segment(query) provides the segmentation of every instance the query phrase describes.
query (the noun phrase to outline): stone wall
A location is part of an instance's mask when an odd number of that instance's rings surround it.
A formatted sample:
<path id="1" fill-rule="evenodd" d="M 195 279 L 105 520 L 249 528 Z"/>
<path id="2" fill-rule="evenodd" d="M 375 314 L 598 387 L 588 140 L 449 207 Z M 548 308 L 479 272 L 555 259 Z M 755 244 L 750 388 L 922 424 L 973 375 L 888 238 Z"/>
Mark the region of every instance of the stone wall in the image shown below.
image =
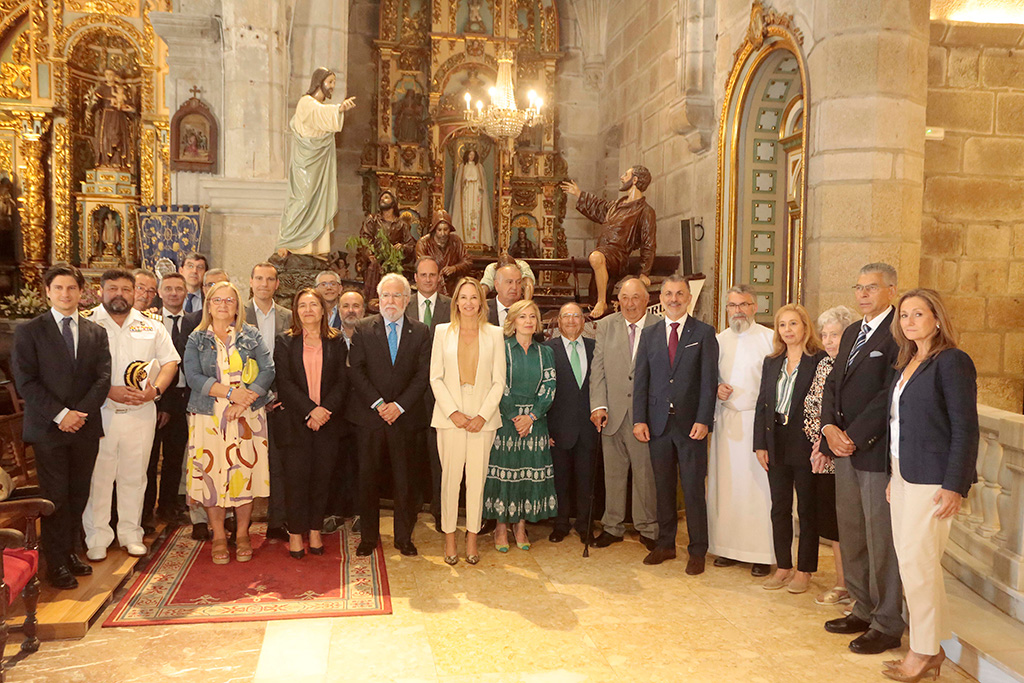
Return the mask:
<path id="1" fill-rule="evenodd" d="M 979 375 L 979 402 L 1020 414 L 1024 400 L 1024 144 L 1024 26 L 961 24 L 933 22 L 929 55 L 927 124 L 944 130 L 943 140 L 927 140 L 925 158 L 925 190 L 922 232 L 921 284 L 944 293 L 961 333 L 962 345 L 975 361 Z"/>

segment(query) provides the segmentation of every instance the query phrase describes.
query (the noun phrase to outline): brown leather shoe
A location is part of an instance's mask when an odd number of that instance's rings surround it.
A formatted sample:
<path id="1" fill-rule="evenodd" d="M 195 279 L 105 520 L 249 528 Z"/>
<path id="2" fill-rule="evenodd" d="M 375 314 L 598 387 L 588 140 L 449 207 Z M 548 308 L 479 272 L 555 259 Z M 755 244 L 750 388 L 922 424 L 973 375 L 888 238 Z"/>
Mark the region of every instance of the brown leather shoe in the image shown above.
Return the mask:
<path id="1" fill-rule="evenodd" d="M 686 566 L 685 573 L 689 575 L 698 575 L 703 573 L 705 569 L 705 556 L 696 556 L 690 555 Z"/>
<path id="2" fill-rule="evenodd" d="M 676 558 L 676 552 L 675 548 L 654 548 L 643 561 L 644 564 L 649 565 L 657 565 L 667 560 Z"/>

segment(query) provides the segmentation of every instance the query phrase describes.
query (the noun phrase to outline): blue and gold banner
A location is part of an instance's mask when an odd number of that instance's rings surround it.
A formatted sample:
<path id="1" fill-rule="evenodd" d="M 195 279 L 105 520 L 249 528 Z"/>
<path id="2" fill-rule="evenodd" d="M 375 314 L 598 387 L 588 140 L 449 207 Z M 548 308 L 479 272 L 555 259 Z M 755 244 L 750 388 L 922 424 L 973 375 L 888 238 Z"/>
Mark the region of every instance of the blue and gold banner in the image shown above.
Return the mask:
<path id="1" fill-rule="evenodd" d="M 160 259 L 167 258 L 176 266 L 180 265 L 183 257 L 190 252 L 198 251 L 200 247 L 202 225 L 205 208 L 199 205 L 143 206 L 138 208 L 139 224 L 139 236 L 143 267 L 153 270 Z"/>

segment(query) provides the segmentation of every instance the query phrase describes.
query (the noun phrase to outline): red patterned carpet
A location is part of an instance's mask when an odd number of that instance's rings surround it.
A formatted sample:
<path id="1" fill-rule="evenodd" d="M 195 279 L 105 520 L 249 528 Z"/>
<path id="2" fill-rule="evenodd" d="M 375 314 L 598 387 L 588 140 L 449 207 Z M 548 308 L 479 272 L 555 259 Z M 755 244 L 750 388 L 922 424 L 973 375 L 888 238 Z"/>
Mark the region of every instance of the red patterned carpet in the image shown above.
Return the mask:
<path id="1" fill-rule="evenodd" d="M 384 559 L 380 548 L 370 557 L 357 557 L 355 551 L 360 538 L 343 527 L 337 534 L 324 536 L 325 554 L 321 556 L 306 555 L 300 562 L 291 558 L 284 543 L 268 544 L 264 536 L 266 524 L 253 524 L 251 530 L 254 553 L 250 563 L 238 563 L 234 559 L 227 565 L 213 565 L 210 544 L 191 540 L 189 526 L 180 527 L 172 533 L 105 622 L 104 627 L 167 624 L 185 624 L 390 614 L 392 610 Z"/>

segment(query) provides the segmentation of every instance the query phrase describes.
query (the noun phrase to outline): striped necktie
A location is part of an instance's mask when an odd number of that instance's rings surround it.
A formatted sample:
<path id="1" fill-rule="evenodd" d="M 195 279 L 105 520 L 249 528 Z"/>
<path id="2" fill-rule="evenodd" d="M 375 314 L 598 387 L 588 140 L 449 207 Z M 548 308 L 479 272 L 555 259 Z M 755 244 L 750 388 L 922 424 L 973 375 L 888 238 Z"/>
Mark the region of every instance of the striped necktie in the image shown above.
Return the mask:
<path id="1" fill-rule="evenodd" d="M 858 353 L 864 345 L 866 343 L 870 329 L 869 323 L 865 321 L 862 325 L 861 330 L 850 353 L 846 367 L 848 370 Z"/>

